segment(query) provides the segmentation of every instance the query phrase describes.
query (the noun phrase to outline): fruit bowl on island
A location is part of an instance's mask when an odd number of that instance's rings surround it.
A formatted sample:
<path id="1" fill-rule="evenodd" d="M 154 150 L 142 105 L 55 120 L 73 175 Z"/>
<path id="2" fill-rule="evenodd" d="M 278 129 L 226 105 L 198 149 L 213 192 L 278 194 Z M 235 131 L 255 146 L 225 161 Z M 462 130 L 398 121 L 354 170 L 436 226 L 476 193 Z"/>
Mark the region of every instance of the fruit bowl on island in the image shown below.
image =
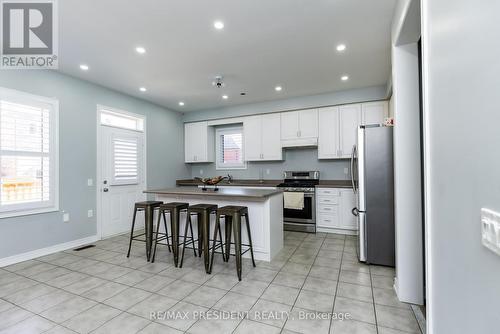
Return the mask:
<path id="1" fill-rule="evenodd" d="M 217 177 L 209 178 L 203 178 L 195 177 L 195 179 L 203 183 L 202 191 L 206 191 L 208 190 L 207 186 L 214 186 L 213 191 L 218 191 L 218 189 L 217 184 L 221 182 L 222 180 L 226 179 L 226 177 L 220 176 L 215 176 Z"/>

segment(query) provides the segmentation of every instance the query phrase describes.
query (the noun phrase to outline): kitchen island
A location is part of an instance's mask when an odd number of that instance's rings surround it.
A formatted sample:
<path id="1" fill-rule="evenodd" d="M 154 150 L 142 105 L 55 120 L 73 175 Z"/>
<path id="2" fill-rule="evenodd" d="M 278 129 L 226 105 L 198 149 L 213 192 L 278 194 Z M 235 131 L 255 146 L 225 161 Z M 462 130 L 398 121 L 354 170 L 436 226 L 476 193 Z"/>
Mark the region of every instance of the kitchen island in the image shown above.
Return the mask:
<path id="1" fill-rule="evenodd" d="M 157 200 L 165 203 L 170 202 L 185 202 L 191 205 L 203 203 L 210 204 L 215 204 L 220 207 L 228 205 L 247 206 L 249 211 L 250 223 L 255 260 L 270 261 L 283 248 L 283 193 L 279 190 L 271 189 L 222 188 L 217 191 L 210 189 L 205 191 L 197 187 L 179 187 L 174 188 L 151 190 L 146 190 L 145 193 L 154 194 Z M 185 214 L 181 215 L 180 233 L 184 233 L 184 226 L 186 219 Z M 193 224 L 194 234 L 197 235 L 197 227 L 196 218 L 194 215 L 192 219 Z M 248 244 L 248 236 L 243 231 L 242 236 L 242 243 Z M 210 231 L 213 231 L 215 222 L 215 215 L 212 215 Z M 243 257 L 249 257 L 250 253 L 245 253 Z M 210 235 L 211 240 L 214 235 Z"/>

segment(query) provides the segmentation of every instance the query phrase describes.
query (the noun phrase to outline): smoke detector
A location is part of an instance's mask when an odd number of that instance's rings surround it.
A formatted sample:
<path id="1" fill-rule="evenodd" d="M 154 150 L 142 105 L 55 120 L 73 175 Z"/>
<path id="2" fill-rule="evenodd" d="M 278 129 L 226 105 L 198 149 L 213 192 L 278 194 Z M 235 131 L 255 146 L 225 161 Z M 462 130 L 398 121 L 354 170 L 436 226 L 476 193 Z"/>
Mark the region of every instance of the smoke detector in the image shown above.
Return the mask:
<path id="1" fill-rule="evenodd" d="M 223 77 L 221 76 L 216 76 L 213 81 L 212 84 L 213 86 L 217 88 L 221 88 L 225 87 L 225 83 L 223 81 Z"/>

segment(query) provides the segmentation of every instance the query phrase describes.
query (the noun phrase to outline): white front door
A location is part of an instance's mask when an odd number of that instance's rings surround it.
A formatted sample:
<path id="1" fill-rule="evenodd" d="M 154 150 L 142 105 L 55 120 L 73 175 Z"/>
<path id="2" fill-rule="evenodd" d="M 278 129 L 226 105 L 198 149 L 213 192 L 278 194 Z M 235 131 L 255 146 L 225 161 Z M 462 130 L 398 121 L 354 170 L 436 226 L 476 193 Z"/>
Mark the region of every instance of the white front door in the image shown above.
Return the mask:
<path id="1" fill-rule="evenodd" d="M 100 124 L 100 140 L 99 145 L 100 153 L 100 178 L 97 185 L 101 195 L 101 202 L 99 216 L 101 239 L 129 231 L 131 226 L 134 206 L 135 201 L 143 201 L 147 197 L 142 193 L 145 189 L 145 174 L 144 133 L 137 131 L 113 127 Z M 142 227 L 144 223 L 142 215 L 138 213 L 136 228 Z"/>

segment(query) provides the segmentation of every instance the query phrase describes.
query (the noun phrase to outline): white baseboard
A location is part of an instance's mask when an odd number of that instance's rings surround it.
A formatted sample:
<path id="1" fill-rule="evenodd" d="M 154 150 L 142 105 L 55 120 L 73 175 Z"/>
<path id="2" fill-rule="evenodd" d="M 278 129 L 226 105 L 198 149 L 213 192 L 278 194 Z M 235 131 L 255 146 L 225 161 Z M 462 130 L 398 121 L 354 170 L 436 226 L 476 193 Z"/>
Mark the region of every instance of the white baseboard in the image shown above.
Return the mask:
<path id="1" fill-rule="evenodd" d="M 62 251 L 92 243 L 100 239 L 95 235 L 93 236 L 75 240 L 69 242 L 58 244 L 51 246 L 15 255 L 3 258 L 0 259 L 0 268 L 3 267 L 43 256 Z"/>

